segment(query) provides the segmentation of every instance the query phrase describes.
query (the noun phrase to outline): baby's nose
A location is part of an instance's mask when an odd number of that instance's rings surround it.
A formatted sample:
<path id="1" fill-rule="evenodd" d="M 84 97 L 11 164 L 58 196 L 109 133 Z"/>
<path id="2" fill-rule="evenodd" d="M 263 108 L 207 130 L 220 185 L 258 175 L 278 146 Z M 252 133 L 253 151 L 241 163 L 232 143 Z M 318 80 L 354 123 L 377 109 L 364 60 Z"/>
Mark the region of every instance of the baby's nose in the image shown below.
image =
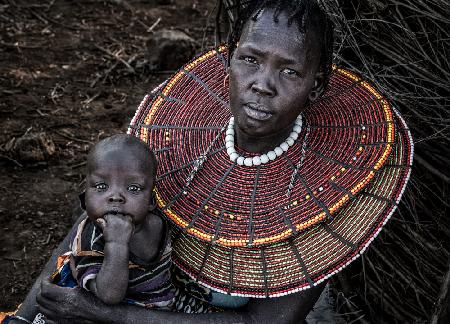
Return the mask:
<path id="1" fill-rule="evenodd" d="M 115 193 L 108 197 L 108 202 L 113 203 L 115 202 L 120 203 L 124 203 L 125 201 L 125 199 L 123 195 L 119 193 Z"/>

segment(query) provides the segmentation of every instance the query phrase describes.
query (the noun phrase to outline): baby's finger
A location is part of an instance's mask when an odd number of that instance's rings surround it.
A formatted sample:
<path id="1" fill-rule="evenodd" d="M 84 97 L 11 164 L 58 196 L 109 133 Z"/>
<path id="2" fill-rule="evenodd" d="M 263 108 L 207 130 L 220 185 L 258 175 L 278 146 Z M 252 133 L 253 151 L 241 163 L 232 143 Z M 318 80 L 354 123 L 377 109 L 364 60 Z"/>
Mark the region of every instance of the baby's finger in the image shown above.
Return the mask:
<path id="1" fill-rule="evenodd" d="M 98 218 L 97 217 L 96 222 L 103 230 L 105 228 L 106 224 L 106 222 L 104 218 Z"/>

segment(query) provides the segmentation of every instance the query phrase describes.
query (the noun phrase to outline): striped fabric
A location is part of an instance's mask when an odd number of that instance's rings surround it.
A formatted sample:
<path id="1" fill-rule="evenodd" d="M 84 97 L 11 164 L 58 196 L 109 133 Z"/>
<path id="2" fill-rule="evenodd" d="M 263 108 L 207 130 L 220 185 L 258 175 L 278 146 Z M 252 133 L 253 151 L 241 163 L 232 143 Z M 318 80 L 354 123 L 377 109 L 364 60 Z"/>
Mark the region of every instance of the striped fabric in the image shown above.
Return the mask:
<path id="1" fill-rule="evenodd" d="M 145 263 L 130 251 L 129 270 L 129 282 L 125 300 L 126 303 L 147 307 L 169 308 L 173 303 L 175 291 L 171 281 L 170 269 L 171 265 L 171 250 L 170 235 L 167 224 L 164 239 L 164 244 L 157 259 L 151 263 Z M 72 241 L 71 248 L 71 259 L 73 274 L 80 287 L 89 290 L 88 282 L 96 277 L 101 268 L 104 255 L 104 244 L 103 235 L 101 229 L 87 217 L 79 224 L 76 235 Z"/>

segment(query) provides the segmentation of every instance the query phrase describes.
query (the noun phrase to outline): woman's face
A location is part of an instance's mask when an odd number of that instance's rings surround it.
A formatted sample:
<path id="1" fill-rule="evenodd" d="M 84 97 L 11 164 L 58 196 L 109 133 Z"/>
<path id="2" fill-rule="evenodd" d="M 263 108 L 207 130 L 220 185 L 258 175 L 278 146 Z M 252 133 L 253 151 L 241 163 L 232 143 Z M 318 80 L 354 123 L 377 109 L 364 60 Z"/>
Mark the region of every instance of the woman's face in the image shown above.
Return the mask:
<path id="1" fill-rule="evenodd" d="M 241 38 L 232 58 L 229 71 L 230 79 L 230 101 L 231 111 L 235 118 L 237 136 L 241 131 L 245 136 L 256 138 L 266 137 L 281 136 L 290 131 L 296 118 L 303 110 L 316 78 L 320 56 L 317 46 L 312 46 L 308 38 L 300 33 L 296 24 L 287 25 L 287 15 L 281 12 L 277 24 L 273 19 L 273 11 L 265 9 L 258 17 L 256 21 L 250 20 L 244 28 Z"/>

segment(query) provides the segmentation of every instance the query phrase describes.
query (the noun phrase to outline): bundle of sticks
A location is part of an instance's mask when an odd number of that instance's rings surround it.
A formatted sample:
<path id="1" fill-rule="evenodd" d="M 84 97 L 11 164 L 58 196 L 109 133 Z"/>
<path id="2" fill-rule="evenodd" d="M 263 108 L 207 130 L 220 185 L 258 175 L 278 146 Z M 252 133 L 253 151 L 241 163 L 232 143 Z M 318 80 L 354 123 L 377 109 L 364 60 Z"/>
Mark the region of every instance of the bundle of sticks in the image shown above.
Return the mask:
<path id="1" fill-rule="evenodd" d="M 448 323 L 450 309 L 450 219 L 447 212 L 449 207 L 450 119 L 450 68 L 449 64 L 450 38 L 450 3 L 446 0 L 319 0 L 321 4 L 330 15 L 336 26 L 335 63 L 355 71 L 374 83 L 377 87 L 405 117 L 414 137 L 415 151 L 412 179 L 404 197 L 391 221 L 361 260 L 334 279 L 335 309 L 348 321 L 360 321 L 364 323 L 399 322 L 415 322 Z M 223 19 L 228 23 L 232 23 L 240 6 L 245 6 L 248 1 L 223 0 L 217 14 L 216 21 Z M 225 29 L 216 31 L 218 40 Z"/>
<path id="2" fill-rule="evenodd" d="M 357 316 L 373 322 L 412 322 L 425 321 L 435 323 L 448 321 L 450 273 L 450 219 L 446 213 L 449 205 L 449 163 L 450 159 L 449 130 L 450 113 L 449 109 L 450 69 L 449 65 L 450 33 L 450 3 L 443 0 L 386 0 L 339 1 L 321 0 L 324 6 L 331 15 L 337 26 L 336 63 L 349 67 L 375 82 L 377 86 L 405 116 L 414 137 L 415 147 L 414 165 L 411 184 L 394 217 L 364 258 L 361 265 L 341 274 L 335 288 L 343 298 L 346 308 Z"/>

